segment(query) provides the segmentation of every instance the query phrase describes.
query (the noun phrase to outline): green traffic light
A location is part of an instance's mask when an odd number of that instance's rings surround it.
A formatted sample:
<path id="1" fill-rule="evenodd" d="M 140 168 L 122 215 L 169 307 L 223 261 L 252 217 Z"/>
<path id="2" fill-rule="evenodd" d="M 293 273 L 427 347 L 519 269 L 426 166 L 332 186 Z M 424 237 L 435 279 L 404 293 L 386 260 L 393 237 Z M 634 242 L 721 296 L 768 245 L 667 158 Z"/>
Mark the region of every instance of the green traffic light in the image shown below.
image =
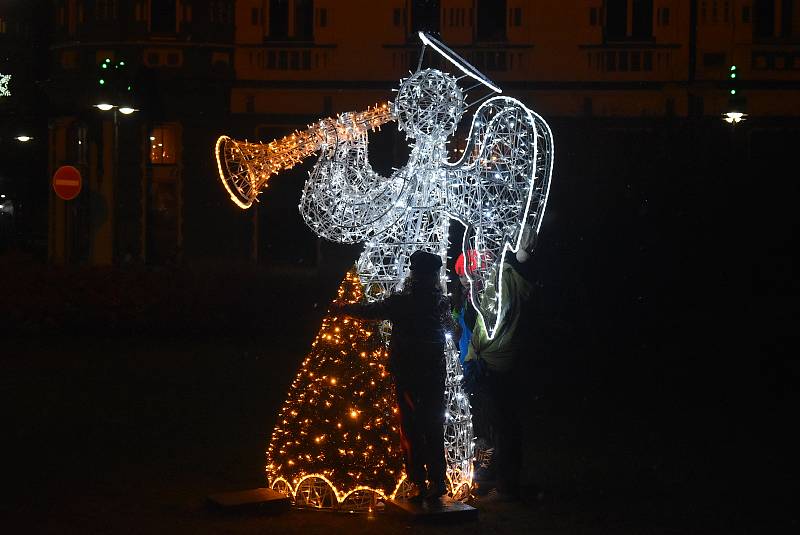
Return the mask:
<path id="1" fill-rule="evenodd" d="M 736 73 L 731 73 L 730 76 L 731 80 L 732 79 L 736 78 Z"/>
<path id="2" fill-rule="evenodd" d="M 736 65 L 732 65 L 730 68 L 731 71 L 735 71 L 737 69 Z"/>
<path id="3" fill-rule="evenodd" d="M 735 95 L 736 94 L 736 90 L 735 89 L 731 89 L 730 92 L 731 95 Z"/>
<path id="4" fill-rule="evenodd" d="M 104 70 L 105 69 L 107 68 L 107 64 L 106 63 L 102 63 L 101 66 Z"/>
<path id="5" fill-rule="evenodd" d="M 100 85 L 104 85 L 105 84 L 105 80 L 101 78 L 100 80 L 99 78 L 99 83 Z"/>
<path id="6" fill-rule="evenodd" d="M 111 59 L 110 58 L 106 58 L 105 61 L 105 63 L 110 63 L 111 61 Z"/>

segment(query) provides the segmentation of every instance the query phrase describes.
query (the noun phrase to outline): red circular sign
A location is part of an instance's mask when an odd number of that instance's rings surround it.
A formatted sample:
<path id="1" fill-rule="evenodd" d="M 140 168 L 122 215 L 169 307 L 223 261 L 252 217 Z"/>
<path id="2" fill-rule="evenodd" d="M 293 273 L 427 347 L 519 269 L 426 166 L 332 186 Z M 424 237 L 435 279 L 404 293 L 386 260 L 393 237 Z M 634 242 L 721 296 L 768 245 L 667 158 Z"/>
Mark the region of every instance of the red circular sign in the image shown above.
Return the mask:
<path id="1" fill-rule="evenodd" d="M 72 166 L 66 165 L 58 168 L 53 176 L 53 188 L 56 194 L 64 200 L 72 200 L 81 192 L 82 178 L 78 169 Z"/>

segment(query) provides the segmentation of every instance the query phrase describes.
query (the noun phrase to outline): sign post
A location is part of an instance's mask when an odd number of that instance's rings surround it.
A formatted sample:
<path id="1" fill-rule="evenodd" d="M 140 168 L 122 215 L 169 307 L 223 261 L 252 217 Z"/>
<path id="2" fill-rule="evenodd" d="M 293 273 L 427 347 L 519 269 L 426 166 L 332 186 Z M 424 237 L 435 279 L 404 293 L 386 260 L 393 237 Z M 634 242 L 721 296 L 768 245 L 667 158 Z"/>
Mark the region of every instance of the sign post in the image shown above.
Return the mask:
<path id="1" fill-rule="evenodd" d="M 82 184 L 82 178 L 78 169 L 72 166 L 66 165 L 58 168 L 54 174 L 52 182 L 55 193 L 63 200 L 68 201 L 77 197 L 81 190 Z"/>

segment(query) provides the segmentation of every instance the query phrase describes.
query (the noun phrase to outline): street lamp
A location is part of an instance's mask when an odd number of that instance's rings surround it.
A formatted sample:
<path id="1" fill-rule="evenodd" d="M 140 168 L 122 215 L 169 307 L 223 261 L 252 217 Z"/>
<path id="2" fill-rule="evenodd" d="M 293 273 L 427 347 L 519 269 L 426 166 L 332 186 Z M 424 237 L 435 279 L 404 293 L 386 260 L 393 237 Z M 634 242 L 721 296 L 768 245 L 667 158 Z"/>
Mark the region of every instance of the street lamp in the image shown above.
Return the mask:
<path id="1" fill-rule="evenodd" d="M 737 124 L 742 121 L 744 121 L 747 116 L 745 113 L 737 111 L 730 111 L 722 115 L 723 120 L 728 123 L 733 125 Z"/>

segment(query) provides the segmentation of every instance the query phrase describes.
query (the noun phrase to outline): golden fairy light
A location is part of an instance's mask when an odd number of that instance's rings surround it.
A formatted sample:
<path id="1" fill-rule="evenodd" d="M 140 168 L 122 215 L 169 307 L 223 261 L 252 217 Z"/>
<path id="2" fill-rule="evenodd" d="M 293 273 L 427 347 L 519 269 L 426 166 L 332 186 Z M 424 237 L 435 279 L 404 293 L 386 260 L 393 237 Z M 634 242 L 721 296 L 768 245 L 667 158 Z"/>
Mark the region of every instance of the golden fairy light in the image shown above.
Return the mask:
<path id="1" fill-rule="evenodd" d="M 395 399 L 390 377 L 386 370 L 388 352 L 375 322 L 328 314 L 324 319 L 309 354 L 304 360 L 277 419 L 268 450 L 266 471 L 272 488 L 290 494 L 298 505 L 311 507 L 363 509 L 374 506 L 376 499 L 392 498 L 402 490 L 404 480 L 403 461 L 399 438 L 399 423 L 394 419 Z M 340 286 L 335 302 L 351 303 L 362 300 L 362 290 L 357 274 L 349 271 Z"/>
<path id="2" fill-rule="evenodd" d="M 343 114 L 335 118 L 327 118 L 308 126 L 304 131 L 298 131 L 268 143 L 240 141 L 223 135 L 218 138 L 215 147 L 215 153 L 220 180 L 235 204 L 244 209 L 250 207 L 261 191 L 266 188 L 269 178 L 283 170 L 288 169 L 327 146 L 355 139 L 394 119 L 389 102 L 383 102 L 362 112 Z"/>

